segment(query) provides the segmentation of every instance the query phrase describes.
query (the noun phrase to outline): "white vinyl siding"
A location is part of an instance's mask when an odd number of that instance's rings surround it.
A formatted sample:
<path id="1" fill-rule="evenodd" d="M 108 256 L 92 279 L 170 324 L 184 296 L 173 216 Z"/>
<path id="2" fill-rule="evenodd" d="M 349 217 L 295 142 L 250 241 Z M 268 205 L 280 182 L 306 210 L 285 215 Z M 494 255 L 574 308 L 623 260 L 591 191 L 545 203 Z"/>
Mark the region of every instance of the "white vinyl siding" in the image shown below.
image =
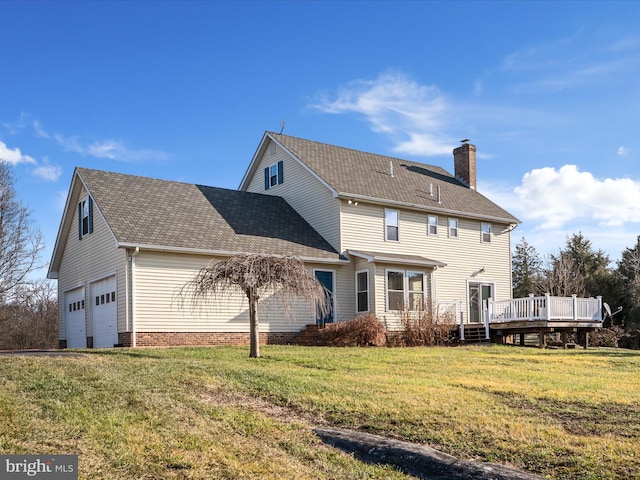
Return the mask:
<path id="1" fill-rule="evenodd" d="M 444 302 L 460 301 L 464 303 L 463 308 L 466 312 L 467 290 L 467 280 L 475 278 L 480 281 L 494 282 L 496 299 L 504 299 L 511 298 L 511 268 L 510 233 L 506 225 L 493 224 L 492 241 L 486 244 L 480 244 L 482 221 L 473 219 L 458 218 L 458 238 L 449 238 L 448 234 L 431 237 L 425 236 L 425 212 L 409 210 L 400 210 L 401 242 L 387 242 L 381 239 L 380 231 L 384 224 L 384 207 L 360 202 L 358 206 L 350 206 L 342 210 L 342 230 L 343 250 L 418 255 L 448 264 L 433 272 L 431 290 L 432 300 Z M 371 278 L 371 285 L 375 287 L 375 312 L 379 314 L 386 311 L 385 274 L 378 271 Z M 477 273 L 482 267 L 486 267 L 482 273 Z M 410 269 L 403 265 L 400 269 Z"/>
<path id="2" fill-rule="evenodd" d="M 187 296 L 180 297 L 179 291 L 211 258 L 205 256 L 142 251 L 136 258 L 136 332 L 249 332 L 248 302 L 244 293 L 239 291 L 194 304 L 191 297 Z M 288 313 L 283 316 L 283 298 L 278 294 L 261 296 L 258 307 L 260 327 L 261 332 L 294 332 L 315 321 L 315 314 L 304 300 L 290 302 Z M 354 293 L 353 277 L 354 273 L 351 265 L 340 266 L 306 265 L 311 272 L 315 268 L 322 270 L 334 270 L 336 286 L 336 322 L 354 317 L 353 297 Z"/>
<path id="3" fill-rule="evenodd" d="M 319 233 L 337 250 L 340 251 L 340 200 L 334 198 L 330 189 L 297 161 L 276 145 L 274 153 L 270 153 L 272 147 L 268 146 L 264 149 L 263 156 L 259 160 L 254 173 L 249 182 L 246 191 L 281 196 Z M 276 164 L 283 161 L 283 169 L 286 177 L 284 183 L 273 189 L 265 190 L 264 169 Z"/>
<path id="4" fill-rule="evenodd" d="M 86 198 L 86 192 L 81 192 L 71 204 L 75 206 L 72 214 L 73 219 L 66 238 L 63 257 L 60 264 L 58 286 L 59 298 L 64 298 L 64 292 L 83 286 L 87 296 L 89 292 L 89 283 L 101 278 L 116 274 L 116 289 L 118 298 L 125 298 L 125 282 L 120 280 L 125 279 L 126 269 L 126 251 L 116 248 L 115 240 L 104 220 L 97 205 L 93 203 L 93 232 L 80 240 L 78 234 L 79 230 L 77 208 L 80 197 Z M 125 302 L 118 302 L 117 306 L 118 318 L 118 332 L 126 332 L 125 309 Z M 59 338 L 64 340 L 67 334 L 64 322 L 60 321 L 58 328 Z M 90 317 L 87 322 L 87 336 L 93 336 L 93 323 Z M 59 310 L 59 318 L 64 319 L 64 303 L 60 301 Z M 85 301 L 87 316 L 90 311 L 87 302 L 92 301 L 87 297 Z"/>

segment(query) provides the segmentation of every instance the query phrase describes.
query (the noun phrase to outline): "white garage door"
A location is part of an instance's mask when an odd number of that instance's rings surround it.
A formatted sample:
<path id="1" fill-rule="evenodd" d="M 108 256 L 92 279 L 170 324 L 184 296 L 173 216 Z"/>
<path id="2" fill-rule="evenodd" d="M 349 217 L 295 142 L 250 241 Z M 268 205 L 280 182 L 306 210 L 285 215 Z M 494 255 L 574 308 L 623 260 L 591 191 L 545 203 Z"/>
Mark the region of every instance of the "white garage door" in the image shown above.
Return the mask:
<path id="1" fill-rule="evenodd" d="M 65 305 L 65 314 L 66 332 L 67 348 L 86 348 L 86 324 L 85 309 L 84 288 L 79 288 L 64 293 Z"/>
<path id="2" fill-rule="evenodd" d="M 117 318 L 116 277 L 114 276 L 95 282 L 91 285 L 94 330 L 93 343 L 94 348 L 112 347 L 118 343 Z"/>

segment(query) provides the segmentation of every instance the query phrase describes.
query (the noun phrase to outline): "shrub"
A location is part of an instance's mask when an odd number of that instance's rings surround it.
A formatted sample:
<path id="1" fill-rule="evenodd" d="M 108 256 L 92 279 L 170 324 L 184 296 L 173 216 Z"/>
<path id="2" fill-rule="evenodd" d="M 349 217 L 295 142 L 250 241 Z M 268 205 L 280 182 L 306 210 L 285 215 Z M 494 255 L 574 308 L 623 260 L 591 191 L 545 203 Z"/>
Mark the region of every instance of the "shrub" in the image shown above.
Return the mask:
<path id="1" fill-rule="evenodd" d="M 383 323 L 379 320 L 375 314 L 371 313 L 359 316 L 351 320 L 343 322 L 328 324 L 324 328 L 319 331 L 319 340 L 318 344 L 328 346 L 384 346 L 386 343 L 386 329 Z"/>
<path id="2" fill-rule="evenodd" d="M 630 336 L 622 327 L 614 325 L 607 328 L 600 328 L 590 333 L 590 344 L 594 346 L 619 347 L 622 340 Z"/>
<path id="3" fill-rule="evenodd" d="M 405 310 L 401 312 L 400 321 L 402 326 L 400 331 L 393 335 L 393 342 L 394 346 L 424 346 L 447 345 L 455 343 L 455 324 L 451 315 L 435 315 L 430 309 L 411 311 Z"/>

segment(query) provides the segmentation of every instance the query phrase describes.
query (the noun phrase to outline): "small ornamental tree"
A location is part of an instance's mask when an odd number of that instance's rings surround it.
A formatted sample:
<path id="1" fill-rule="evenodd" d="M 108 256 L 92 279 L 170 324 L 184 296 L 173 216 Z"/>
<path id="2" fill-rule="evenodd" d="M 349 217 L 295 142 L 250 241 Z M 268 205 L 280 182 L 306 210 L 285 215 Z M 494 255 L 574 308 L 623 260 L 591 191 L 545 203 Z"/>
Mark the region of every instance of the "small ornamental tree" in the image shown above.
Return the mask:
<path id="1" fill-rule="evenodd" d="M 190 296 L 195 304 L 208 298 L 239 290 L 245 294 L 249 302 L 250 332 L 250 358 L 260 358 L 259 343 L 258 301 L 264 293 L 281 293 L 286 313 L 288 302 L 295 298 L 303 298 L 310 302 L 319 317 L 325 317 L 331 310 L 331 301 L 326 288 L 310 273 L 299 259 L 287 256 L 283 257 L 260 254 L 238 254 L 221 261 L 213 261 L 204 267 L 181 289 L 180 297 Z"/>

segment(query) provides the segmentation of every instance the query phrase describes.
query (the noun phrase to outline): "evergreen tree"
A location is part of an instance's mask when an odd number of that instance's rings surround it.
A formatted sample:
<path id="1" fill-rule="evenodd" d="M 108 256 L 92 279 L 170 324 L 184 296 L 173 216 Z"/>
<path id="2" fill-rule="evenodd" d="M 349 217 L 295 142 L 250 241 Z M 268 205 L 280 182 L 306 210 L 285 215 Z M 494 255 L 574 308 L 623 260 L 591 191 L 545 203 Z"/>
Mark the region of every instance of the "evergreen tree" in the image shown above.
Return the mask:
<path id="1" fill-rule="evenodd" d="M 621 254 L 621 258 L 618 262 L 618 267 L 617 272 L 619 273 L 622 285 L 623 296 L 622 300 L 624 319 L 628 327 L 640 328 L 640 235 L 638 235 L 635 247 L 625 249 Z"/>
<path id="2" fill-rule="evenodd" d="M 531 294 L 539 294 L 539 283 L 541 272 L 542 261 L 536 249 L 528 243 L 524 237 L 515 245 L 515 251 L 512 258 L 512 270 L 513 298 L 520 298 L 525 297 Z"/>

